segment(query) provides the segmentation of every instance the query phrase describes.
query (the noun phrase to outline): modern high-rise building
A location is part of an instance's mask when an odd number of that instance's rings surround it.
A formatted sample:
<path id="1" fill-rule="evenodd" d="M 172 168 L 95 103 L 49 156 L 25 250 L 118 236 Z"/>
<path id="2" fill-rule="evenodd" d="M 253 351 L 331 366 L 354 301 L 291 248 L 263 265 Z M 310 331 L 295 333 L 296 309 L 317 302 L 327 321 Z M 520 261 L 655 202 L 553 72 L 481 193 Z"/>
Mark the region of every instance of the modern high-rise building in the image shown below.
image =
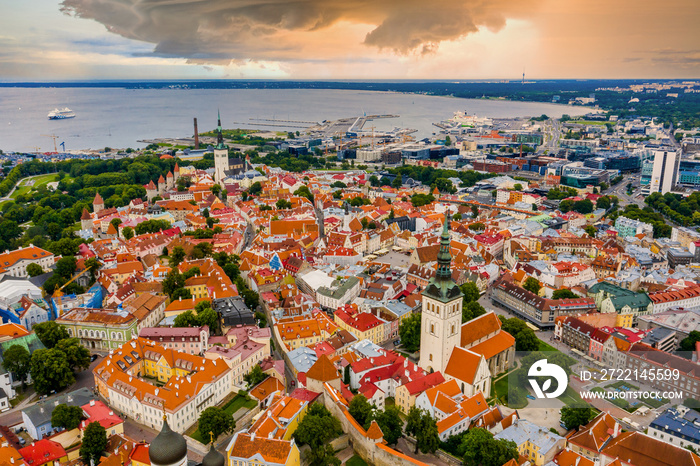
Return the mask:
<path id="1" fill-rule="evenodd" d="M 681 153 L 680 149 L 676 150 L 660 149 L 654 151 L 654 155 L 653 162 L 649 161 L 645 162 L 642 169 L 642 177 L 643 193 L 646 195 L 656 192 L 663 194 L 671 191 L 678 181 L 678 174 L 681 157 Z"/>

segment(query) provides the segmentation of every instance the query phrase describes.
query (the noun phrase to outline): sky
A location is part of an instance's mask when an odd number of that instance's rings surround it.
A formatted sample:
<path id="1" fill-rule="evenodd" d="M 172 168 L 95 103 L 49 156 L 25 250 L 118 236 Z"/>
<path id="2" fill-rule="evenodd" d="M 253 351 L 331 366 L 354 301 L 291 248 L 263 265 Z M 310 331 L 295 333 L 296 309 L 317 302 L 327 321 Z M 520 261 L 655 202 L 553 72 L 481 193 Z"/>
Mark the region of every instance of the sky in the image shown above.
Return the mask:
<path id="1" fill-rule="evenodd" d="M 700 2 L 693 0 L 443 0 L 0 0 L 0 81 L 34 81 L 134 79 L 519 79 L 524 71 L 527 79 L 563 79 L 700 78 Z"/>

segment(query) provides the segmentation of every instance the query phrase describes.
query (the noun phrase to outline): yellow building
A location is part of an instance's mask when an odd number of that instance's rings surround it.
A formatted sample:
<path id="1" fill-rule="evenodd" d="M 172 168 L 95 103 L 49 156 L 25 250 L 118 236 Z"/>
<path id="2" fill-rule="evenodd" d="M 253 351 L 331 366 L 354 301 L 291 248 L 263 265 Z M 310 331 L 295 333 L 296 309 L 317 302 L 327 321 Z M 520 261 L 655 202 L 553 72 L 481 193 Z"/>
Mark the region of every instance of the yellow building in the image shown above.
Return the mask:
<path id="1" fill-rule="evenodd" d="M 356 305 L 347 305 L 335 311 L 334 318 L 335 323 L 341 328 L 355 335 L 358 340 L 368 339 L 379 346 L 385 339 L 385 324 L 388 324 L 369 312 L 359 312 Z"/>

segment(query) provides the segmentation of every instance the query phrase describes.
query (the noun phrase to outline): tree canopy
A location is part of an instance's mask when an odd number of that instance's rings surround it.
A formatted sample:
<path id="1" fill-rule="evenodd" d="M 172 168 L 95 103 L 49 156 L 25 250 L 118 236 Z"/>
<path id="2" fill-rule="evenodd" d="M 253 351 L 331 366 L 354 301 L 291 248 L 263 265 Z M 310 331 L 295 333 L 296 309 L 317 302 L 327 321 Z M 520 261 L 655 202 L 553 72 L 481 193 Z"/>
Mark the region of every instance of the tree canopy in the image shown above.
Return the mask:
<path id="1" fill-rule="evenodd" d="M 51 417 L 51 426 L 56 427 L 63 428 L 67 430 L 71 430 L 77 428 L 81 421 L 83 414 L 82 409 L 78 406 L 71 406 L 64 404 L 60 404 L 54 408 Z"/>
<path id="2" fill-rule="evenodd" d="M 107 437 L 105 428 L 98 422 L 92 422 L 85 428 L 79 453 L 85 464 L 99 464 L 101 456 L 105 452 L 107 445 Z"/>
<path id="3" fill-rule="evenodd" d="M 420 349 L 421 331 L 421 314 L 414 314 L 402 320 L 399 326 L 399 333 L 401 340 L 401 344 L 408 352 L 415 352 Z"/>
<path id="4" fill-rule="evenodd" d="M 198 428 L 203 437 L 208 439 L 211 432 L 215 441 L 222 433 L 231 433 L 235 428 L 235 422 L 232 416 L 228 414 L 222 409 L 218 407 L 210 407 L 202 411 L 199 417 L 198 424 Z"/>

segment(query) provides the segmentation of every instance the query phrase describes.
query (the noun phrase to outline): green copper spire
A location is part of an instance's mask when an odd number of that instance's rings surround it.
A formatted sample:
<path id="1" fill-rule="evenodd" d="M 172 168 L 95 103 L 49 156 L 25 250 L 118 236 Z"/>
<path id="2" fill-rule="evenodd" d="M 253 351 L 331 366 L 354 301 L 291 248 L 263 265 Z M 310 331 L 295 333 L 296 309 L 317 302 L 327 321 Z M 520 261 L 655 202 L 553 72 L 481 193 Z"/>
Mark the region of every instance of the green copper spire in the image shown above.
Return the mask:
<path id="1" fill-rule="evenodd" d="M 423 293 L 424 295 L 443 302 L 449 302 L 462 296 L 462 293 L 458 285 L 452 280 L 451 265 L 451 255 L 449 221 L 449 215 L 446 211 L 437 258 L 437 271 L 435 277 L 431 279 Z"/>
<path id="2" fill-rule="evenodd" d="M 218 111 L 218 117 L 217 138 L 217 144 L 216 149 L 226 149 L 226 146 L 224 145 L 223 138 L 221 120 L 220 115 L 220 111 Z"/>
<path id="3" fill-rule="evenodd" d="M 438 263 L 436 279 L 451 280 L 451 258 L 450 243 L 449 220 L 449 216 L 446 210 L 445 219 L 441 236 L 440 246 L 437 258 Z"/>

